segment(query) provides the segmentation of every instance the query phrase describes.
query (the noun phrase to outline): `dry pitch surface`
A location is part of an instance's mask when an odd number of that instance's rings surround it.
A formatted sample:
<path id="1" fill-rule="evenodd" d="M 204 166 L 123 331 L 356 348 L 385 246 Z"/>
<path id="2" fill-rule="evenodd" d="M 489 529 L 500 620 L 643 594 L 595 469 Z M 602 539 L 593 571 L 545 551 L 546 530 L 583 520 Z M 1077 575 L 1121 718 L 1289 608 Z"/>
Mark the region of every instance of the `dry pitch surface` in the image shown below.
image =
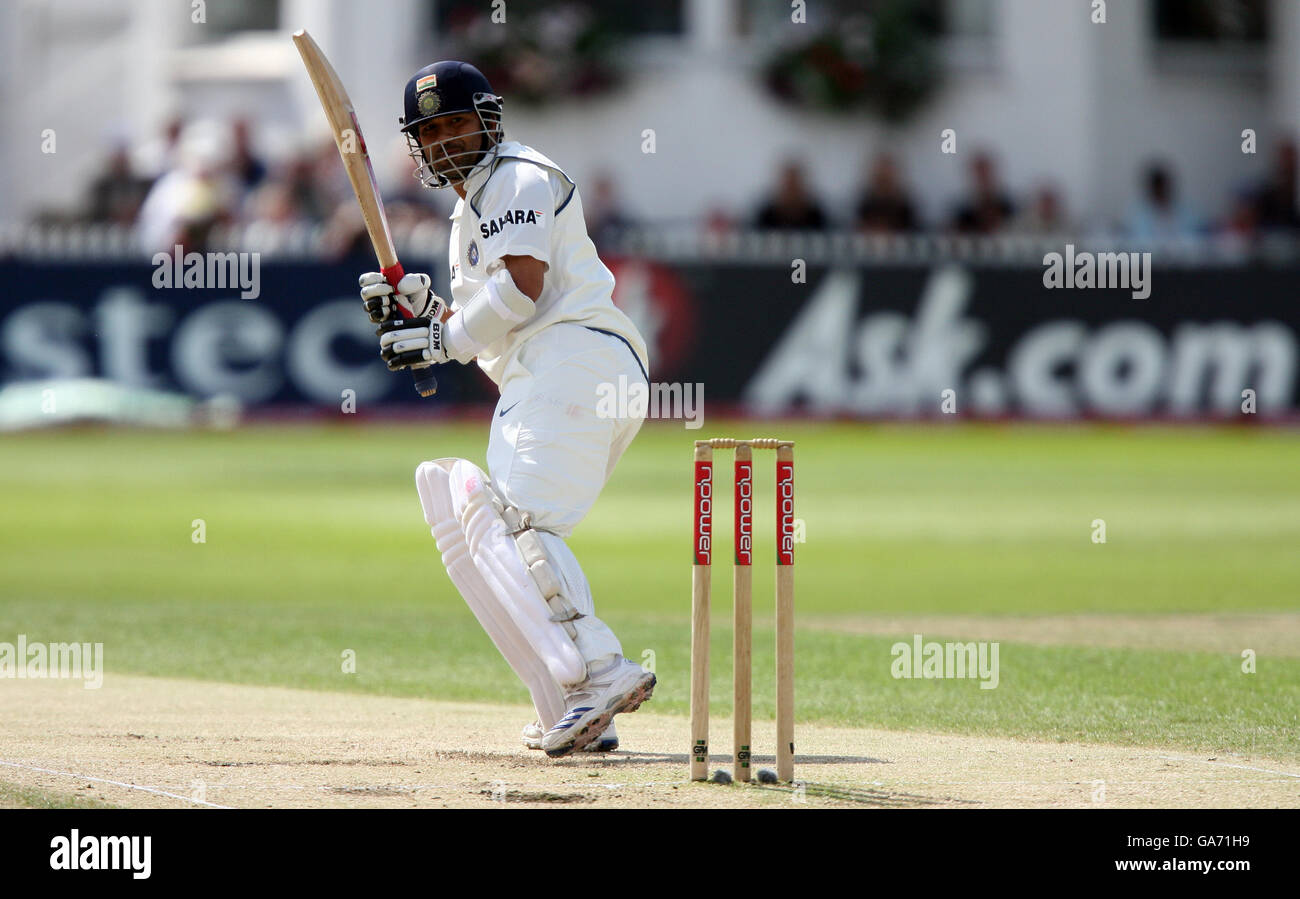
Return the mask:
<path id="1" fill-rule="evenodd" d="M 766 807 L 770 808 L 1031 807 L 1300 807 L 1300 765 L 1260 757 L 1199 755 L 1183 751 L 799 725 L 795 787 L 687 783 L 687 720 L 646 710 L 619 718 L 622 751 L 553 761 L 521 747 L 518 736 L 532 709 L 116 675 L 95 691 L 71 681 L 7 681 L 0 684 L 0 806 L 29 805 L 33 795 L 55 802 L 86 800 L 131 807 Z M 714 768 L 729 767 L 730 721 L 714 718 Z M 755 722 L 757 767 L 771 764 L 772 723 Z"/>

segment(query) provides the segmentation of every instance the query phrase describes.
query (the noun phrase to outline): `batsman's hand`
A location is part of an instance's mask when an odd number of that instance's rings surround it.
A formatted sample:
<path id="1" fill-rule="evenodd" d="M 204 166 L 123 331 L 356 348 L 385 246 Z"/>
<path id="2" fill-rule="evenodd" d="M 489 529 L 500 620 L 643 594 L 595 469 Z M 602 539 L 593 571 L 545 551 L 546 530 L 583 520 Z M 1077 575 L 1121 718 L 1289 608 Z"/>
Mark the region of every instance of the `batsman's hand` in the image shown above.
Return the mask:
<path id="1" fill-rule="evenodd" d="M 380 354 L 389 369 L 395 371 L 405 368 L 418 369 L 450 361 L 445 348 L 443 338 L 443 323 L 436 318 L 418 317 L 404 320 L 396 319 L 381 323 L 376 333 L 380 338 Z"/>
<path id="2" fill-rule="evenodd" d="M 398 304 L 412 317 L 440 320 L 446 307 L 444 302 L 430 290 L 431 280 L 426 273 L 409 273 L 404 275 L 398 283 L 396 292 L 380 272 L 368 272 L 359 277 L 359 284 L 364 307 L 372 322 L 379 324 L 402 319 Z"/>

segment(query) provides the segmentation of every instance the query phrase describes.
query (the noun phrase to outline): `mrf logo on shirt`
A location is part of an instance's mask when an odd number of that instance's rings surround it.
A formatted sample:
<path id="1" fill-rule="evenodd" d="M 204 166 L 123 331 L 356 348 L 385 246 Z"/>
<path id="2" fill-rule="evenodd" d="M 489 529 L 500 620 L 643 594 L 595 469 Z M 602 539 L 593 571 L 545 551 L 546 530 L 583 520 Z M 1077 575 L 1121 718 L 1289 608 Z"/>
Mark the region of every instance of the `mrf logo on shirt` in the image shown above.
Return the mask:
<path id="1" fill-rule="evenodd" d="M 529 210 L 518 209 L 509 210 L 503 215 L 493 219 L 480 222 L 480 233 L 483 238 L 488 238 L 501 232 L 506 225 L 514 224 L 518 225 L 525 224 L 540 224 L 544 213 L 537 210 Z"/>

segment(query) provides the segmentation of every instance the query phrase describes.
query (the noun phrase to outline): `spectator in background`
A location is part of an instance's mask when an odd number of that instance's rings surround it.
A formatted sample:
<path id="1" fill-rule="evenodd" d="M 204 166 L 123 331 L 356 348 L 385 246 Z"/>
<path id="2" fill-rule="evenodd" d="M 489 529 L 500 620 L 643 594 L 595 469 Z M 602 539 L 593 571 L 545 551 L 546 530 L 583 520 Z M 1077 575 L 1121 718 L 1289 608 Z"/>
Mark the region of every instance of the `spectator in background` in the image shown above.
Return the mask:
<path id="1" fill-rule="evenodd" d="M 1051 184 L 1042 184 L 1035 189 L 1029 202 L 1012 227 L 1018 233 L 1040 235 L 1073 234 L 1078 232 L 1077 226 L 1067 218 L 1058 188 Z"/>
<path id="2" fill-rule="evenodd" d="M 295 205 L 306 217 L 315 222 L 324 222 L 332 216 L 336 202 L 329 189 L 329 184 L 320 177 L 322 149 L 320 154 L 309 151 L 294 155 L 287 163 L 284 178 L 292 194 Z M 331 162 L 334 168 L 342 172 L 343 168 L 339 161 L 337 148 L 331 140 L 328 149 L 333 158 L 325 157 L 325 161 Z"/>
<path id="3" fill-rule="evenodd" d="M 918 230 L 915 206 L 903 185 L 897 164 L 891 154 L 881 153 L 875 157 L 865 186 L 862 191 L 855 210 L 855 224 L 859 231 L 870 234 L 906 233 Z"/>
<path id="4" fill-rule="evenodd" d="M 1164 240 L 1194 236 L 1199 230 L 1196 218 L 1190 209 L 1177 200 L 1173 175 L 1164 162 L 1156 162 L 1148 165 L 1144 177 L 1144 193 L 1129 214 L 1127 230 L 1129 236 L 1143 240 Z"/>
<path id="5" fill-rule="evenodd" d="M 143 203 L 137 221 L 141 248 L 147 252 L 171 251 L 178 242 L 188 251 L 204 251 L 211 227 L 230 222 L 237 197 L 228 174 L 229 132 L 215 122 L 197 122 L 187 126 L 179 148 L 179 166 L 161 176 L 153 185 Z"/>
<path id="6" fill-rule="evenodd" d="M 1273 170 L 1268 180 L 1259 191 L 1255 201 L 1255 216 L 1260 227 L 1266 231 L 1293 230 L 1300 229 L 1300 215 L 1297 211 L 1297 149 L 1295 143 L 1289 139 L 1281 142 L 1276 151 Z"/>
<path id="7" fill-rule="evenodd" d="M 977 235 L 993 234 L 1002 230 L 1010 223 L 1015 213 L 1015 207 L 1008 194 L 1001 185 L 993 158 L 986 151 L 978 151 L 969 165 L 970 194 L 958 207 L 953 217 L 952 228 L 959 233 Z"/>
<path id="8" fill-rule="evenodd" d="M 249 246 L 256 246 L 265 254 L 279 253 L 291 246 L 296 234 L 314 225 L 299 208 L 288 183 L 268 177 L 259 188 L 249 195 L 245 203 L 246 239 Z"/>
<path id="9" fill-rule="evenodd" d="M 250 192 L 256 189 L 263 181 L 267 173 L 267 168 L 263 161 L 255 155 L 251 147 L 250 129 L 247 120 L 240 118 L 233 121 L 231 130 L 233 146 L 230 168 L 232 174 L 244 192 Z"/>
<path id="10" fill-rule="evenodd" d="M 178 116 L 172 116 L 166 120 L 159 136 L 146 142 L 136 153 L 133 169 L 151 182 L 155 181 L 166 173 L 175 169 L 180 165 L 179 153 L 184 124 L 183 119 Z"/>
<path id="11" fill-rule="evenodd" d="M 593 189 L 589 200 L 584 198 L 584 211 L 588 234 L 598 249 L 603 249 L 617 239 L 622 231 L 632 226 L 631 220 L 623 212 L 611 177 L 605 173 L 600 173 L 593 180 L 592 185 Z"/>
<path id="12" fill-rule="evenodd" d="M 810 194 L 801 164 L 789 160 L 782 166 L 776 191 L 761 205 L 756 222 L 757 227 L 763 229 L 819 230 L 826 228 L 826 218 L 821 206 Z"/>
<path id="13" fill-rule="evenodd" d="M 134 222 L 150 187 L 150 179 L 139 177 L 132 170 L 125 144 L 113 147 L 103 172 L 95 178 L 90 187 L 87 213 L 89 221 L 100 224 L 130 225 Z"/>

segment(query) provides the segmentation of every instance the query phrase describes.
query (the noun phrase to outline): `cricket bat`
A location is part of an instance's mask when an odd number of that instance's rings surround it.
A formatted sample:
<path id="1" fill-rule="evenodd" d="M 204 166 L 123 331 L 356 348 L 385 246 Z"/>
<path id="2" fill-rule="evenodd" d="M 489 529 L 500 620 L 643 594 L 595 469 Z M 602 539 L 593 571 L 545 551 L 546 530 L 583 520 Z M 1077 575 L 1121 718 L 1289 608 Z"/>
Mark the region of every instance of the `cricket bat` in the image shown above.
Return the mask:
<path id="1" fill-rule="evenodd" d="M 352 104 L 336 72 L 312 37 L 304 30 L 298 30 L 292 37 L 315 88 L 331 129 L 348 177 L 361 210 L 365 226 L 384 277 L 395 289 L 404 272 L 396 254 L 382 200 L 364 139 Z M 437 383 L 432 366 L 413 371 L 416 390 L 423 398 L 436 394 Z M 399 309 L 404 317 L 411 317 L 399 303 Z"/>

